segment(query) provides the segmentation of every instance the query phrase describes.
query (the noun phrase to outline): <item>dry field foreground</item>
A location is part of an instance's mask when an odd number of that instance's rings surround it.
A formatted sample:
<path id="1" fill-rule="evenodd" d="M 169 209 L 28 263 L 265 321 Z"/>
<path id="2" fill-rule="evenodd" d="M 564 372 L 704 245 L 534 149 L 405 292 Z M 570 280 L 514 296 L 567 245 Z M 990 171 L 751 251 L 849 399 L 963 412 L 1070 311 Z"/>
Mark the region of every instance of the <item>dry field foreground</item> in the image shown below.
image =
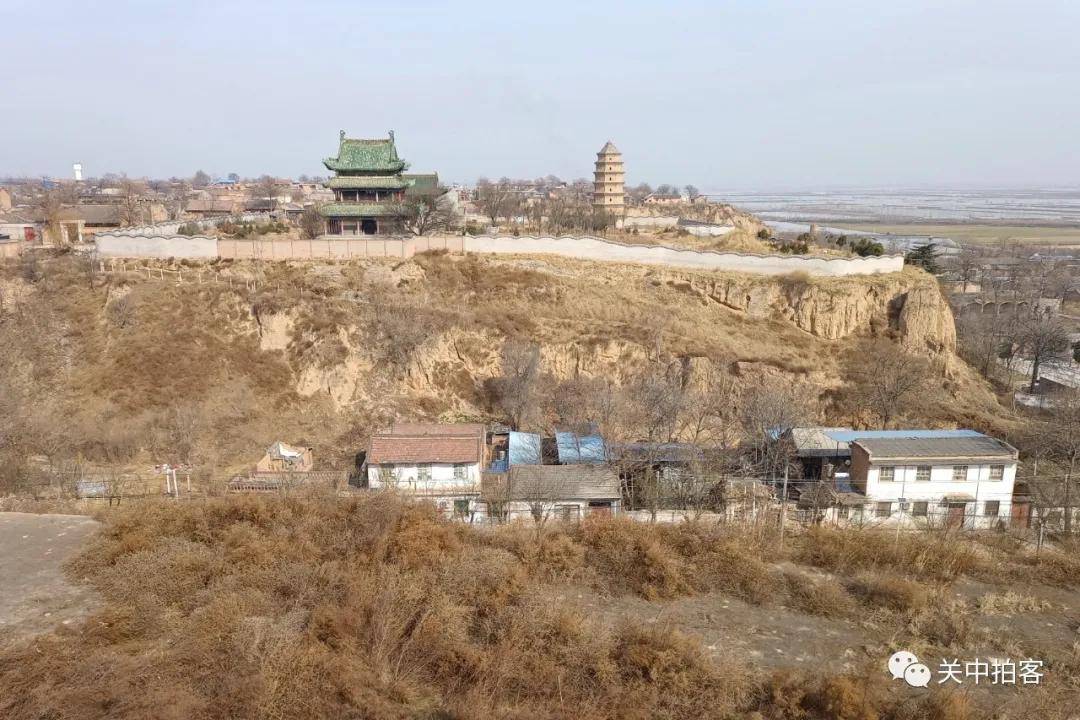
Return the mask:
<path id="1" fill-rule="evenodd" d="M 789 538 L 782 548 L 771 529 L 647 525 L 609 519 L 537 530 L 528 525 L 481 531 L 440 521 L 430 506 L 402 504 L 390 498 L 230 498 L 188 503 L 146 503 L 107 515 L 102 532 L 68 568 L 101 596 L 101 607 L 85 621 L 0 652 L 0 716 L 7 718 L 677 718 L 865 719 L 1066 718 L 1080 693 L 1079 564 L 1075 548 L 1043 550 L 1039 558 L 1008 536 L 911 535 L 818 529 Z M 936 666 L 937 658 L 1033 657 L 1045 661 L 1042 685 L 1003 687 L 965 685 L 912 689 L 888 679 L 884 660 L 900 647 Z"/>
<path id="2" fill-rule="evenodd" d="M 1080 227 L 1054 227 L 1030 225 L 955 224 L 907 223 L 903 224 L 851 223 L 839 223 L 848 230 L 889 233 L 897 235 L 928 235 L 951 238 L 962 244 L 982 245 L 1011 244 L 1034 245 L 1080 246 Z"/>

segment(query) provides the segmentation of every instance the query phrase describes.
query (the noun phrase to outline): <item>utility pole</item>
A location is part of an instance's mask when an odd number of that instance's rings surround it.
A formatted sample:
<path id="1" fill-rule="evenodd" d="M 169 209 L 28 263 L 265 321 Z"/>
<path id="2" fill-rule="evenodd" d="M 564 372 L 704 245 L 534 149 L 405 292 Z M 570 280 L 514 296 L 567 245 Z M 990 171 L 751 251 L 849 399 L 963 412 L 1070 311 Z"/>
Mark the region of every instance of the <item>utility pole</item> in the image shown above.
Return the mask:
<path id="1" fill-rule="evenodd" d="M 898 545 L 899 541 L 901 527 L 903 523 L 904 509 L 906 502 L 906 468 L 902 468 L 902 481 L 901 492 L 899 500 L 899 515 L 894 542 L 895 545 Z"/>
<path id="2" fill-rule="evenodd" d="M 781 548 L 783 547 L 786 521 L 786 516 L 787 496 L 789 473 L 788 465 L 785 464 L 783 479 L 780 520 L 780 531 L 779 544 Z"/>

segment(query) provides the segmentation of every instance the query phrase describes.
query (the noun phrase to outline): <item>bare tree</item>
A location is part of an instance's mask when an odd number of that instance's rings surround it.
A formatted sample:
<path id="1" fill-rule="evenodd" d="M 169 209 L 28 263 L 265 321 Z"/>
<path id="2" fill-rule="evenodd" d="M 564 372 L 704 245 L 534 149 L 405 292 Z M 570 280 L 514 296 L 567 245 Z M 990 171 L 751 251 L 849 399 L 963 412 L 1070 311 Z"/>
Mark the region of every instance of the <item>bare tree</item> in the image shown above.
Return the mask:
<path id="1" fill-rule="evenodd" d="M 880 352 L 873 353 L 874 359 L 873 363 L 869 363 L 857 373 L 857 398 L 875 412 L 880 421 L 881 428 L 885 430 L 903 407 L 904 403 L 919 390 L 926 387 L 927 378 L 932 371 L 928 362 L 923 358 L 903 351 L 896 347 L 884 349 Z"/>
<path id="2" fill-rule="evenodd" d="M 268 175 L 263 175 L 257 181 L 250 191 L 251 198 L 255 200 L 268 199 L 270 212 L 276 210 L 277 206 L 277 196 L 280 190 L 281 184 L 278 179 Z"/>
<path id="3" fill-rule="evenodd" d="M 1053 362 L 1057 355 L 1069 349 L 1069 330 L 1057 317 L 1037 311 L 1023 321 L 1017 338 L 1021 351 L 1030 357 L 1031 367 L 1029 392 L 1035 394 L 1041 366 Z"/>
<path id="4" fill-rule="evenodd" d="M 303 237 L 310 239 L 317 237 L 323 233 L 324 227 L 324 222 L 314 205 L 304 207 L 300 219 L 300 227 Z"/>
<path id="5" fill-rule="evenodd" d="M 480 179 L 477 184 L 476 191 L 476 203 L 478 207 L 490 220 L 492 225 L 497 226 L 500 218 L 507 218 L 511 215 L 514 205 L 515 196 L 509 184 L 502 181 L 493 183 L 485 179 Z"/>
<path id="6" fill-rule="evenodd" d="M 120 226 L 128 227 L 145 224 L 144 208 L 141 199 L 140 188 L 130 180 L 123 178 L 120 185 L 121 194 L 120 211 Z"/>
<path id="7" fill-rule="evenodd" d="M 404 222 L 407 229 L 415 235 L 421 236 L 436 232 L 442 232 L 448 230 L 453 220 L 453 212 L 447 201 L 441 197 L 425 196 L 414 196 L 406 199 L 402 205 Z"/>
<path id="8" fill-rule="evenodd" d="M 1075 477 L 1078 463 L 1080 463 L 1080 394 L 1075 391 L 1061 397 L 1055 404 L 1050 419 L 1038 429 L 1044 439 L 1049 457 L 1057 462 L 1063 472 L 1061 480 L 1061 503 L 1064 515 L 1063 524 L 1063 531 L 1067 534 L 1071 533 L 1073 511 L 1072 506 L 1075 502 Z"/>
<path id="9" fill-rule="evenodd" d="M 61 228 L 62 220 L 63 204 L 61 193 L 57 190 L 49 190 L 42 195 L 39 202 L 39 207 L 44 220 L 46 232 L 58 246 L 64 242 L 65 236 Z"/>
<path id="10" fill-rule="evenodd" d="M 538 389 L 541 377 L 540 350 L 538 344 L 512 339 L 505 343 L 502 350 L 501 374 L 490 381 L 496 403 L 509 420 L 513 428 L 520 429 L 526 426 L 534 413 Z"/>
<path id="11" fill-rule="evenodd" d="M 776 477 L 790 460 L 790 448 L 779 439 L 786 431 L 803 423 L 810 414 L 804 397 L 791 384 L 775 379 L 763 379 L 743 389 L 740 416 L 743 443 L 750 451 L 750 460 L 761 473 L 769 477 Z"/>

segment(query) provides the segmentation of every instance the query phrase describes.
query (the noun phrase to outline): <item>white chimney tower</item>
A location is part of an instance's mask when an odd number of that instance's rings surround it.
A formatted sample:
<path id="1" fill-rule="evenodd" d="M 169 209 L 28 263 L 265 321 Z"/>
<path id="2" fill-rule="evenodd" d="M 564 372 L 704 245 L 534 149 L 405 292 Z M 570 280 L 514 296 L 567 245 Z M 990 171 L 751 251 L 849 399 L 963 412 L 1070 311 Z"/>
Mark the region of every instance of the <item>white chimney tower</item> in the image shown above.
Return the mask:
<path id="1" fill-rule="evenodd" d="M 75 181 L 82 181 L 82 163 L 73 163 L 73 169 L 74 177 Z"/>

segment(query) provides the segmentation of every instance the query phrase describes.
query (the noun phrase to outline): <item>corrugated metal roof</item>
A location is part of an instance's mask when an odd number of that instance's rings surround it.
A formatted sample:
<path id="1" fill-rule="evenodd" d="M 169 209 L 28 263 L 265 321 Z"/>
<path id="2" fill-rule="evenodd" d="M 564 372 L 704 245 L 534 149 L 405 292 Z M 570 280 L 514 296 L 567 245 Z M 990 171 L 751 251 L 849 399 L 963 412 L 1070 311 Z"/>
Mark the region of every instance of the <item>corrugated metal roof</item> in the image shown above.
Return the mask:
<path id="1" fill-rule="evenodd" d="M 790 430 L 790 434 L 798 455 L 803 457 L 814 456 L 843 456 L 850 455 L 847 441 L 838 440 L 829 434 L 834 431 L 850 431 L 850 428 L 836 427 L 797 427 Z"/>
<path id="2" fill-rule="evenodd" d="M 512 431 L 508 432 L 508 460 L 510 465 L 541 465 L 541 453 L 542 443 L 540 434 Z"/>
<path id="3" fill-rule="evenodd" d="M 914 429 L 888 430 L 865 430 L 825 429 L 825 434 L 834 440 L 844 442 L 850 442 L 860 439 L 881 439 L 900 438 L 907 439 L 924 438 L 928 439 L 935 438 L 986 437 L 981 433 L 968 429 L 944 430 Z"/>
<path id="4" fill-rule="evenodd" d="M 945 437 L 908 437 L 860 438 L 851 443 L 865 449 L 872 461 L 895 459 L 1014 459 L 1018 456 L 1016 449 L 1000 440 L 979 434 L 974 435 Z"/>
<path id="5" fill-rule="evenodd" d="M 607 457 L 606 450 L 603 438 L 598 435 L 581 436 L 571 432 L 556 432 L 556 441 L 559 464 L 592 464 L 605 462 Z"/>

